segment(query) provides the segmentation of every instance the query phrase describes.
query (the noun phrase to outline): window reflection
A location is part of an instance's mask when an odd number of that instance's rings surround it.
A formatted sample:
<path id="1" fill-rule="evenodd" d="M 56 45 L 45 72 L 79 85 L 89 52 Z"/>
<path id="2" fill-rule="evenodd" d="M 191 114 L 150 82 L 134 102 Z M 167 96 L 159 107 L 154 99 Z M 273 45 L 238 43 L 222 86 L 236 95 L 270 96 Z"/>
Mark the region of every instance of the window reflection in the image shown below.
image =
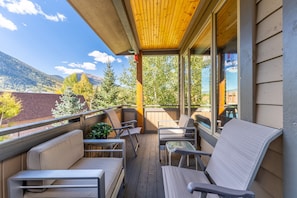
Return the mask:
<path id="1" fill-rule="evenodd" d="M 191 80 L 192 78 L 191 95 L 191 101 L 193 106 L 197 107 L 196 112 L 195 118 L 199 125 L 211 129 L 211 114 L 212 110 L 211 106 L 212 94 L 212 69 L 210 52 L 211 46 L 211 25 L 210 20 L 206 25 L 204 29 L 198 37 L 196 42 L 191 50 L 191 65 L 192 75 Z"/>
<path id="2" fill-rule="evenodd" d="M 236 4 L 236 0 L 228 0 L 222 7 L 216 15 L 216 70 L 216 104 L 217 131 L 219 132 L 222 127 L 230 120 L 233 118 L 237 118 L 238 116 L 237 109 L 238 111 L 237 103 L 238 105 L 238 70 L 237 47 L 237 35 Z"/>

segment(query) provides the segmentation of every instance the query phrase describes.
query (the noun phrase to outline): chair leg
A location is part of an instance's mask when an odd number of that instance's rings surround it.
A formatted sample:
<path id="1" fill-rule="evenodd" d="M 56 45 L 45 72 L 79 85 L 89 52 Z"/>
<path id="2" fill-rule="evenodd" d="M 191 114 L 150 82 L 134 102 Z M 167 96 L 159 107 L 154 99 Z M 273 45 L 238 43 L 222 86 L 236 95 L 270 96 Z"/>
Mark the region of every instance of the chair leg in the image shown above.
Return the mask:
<path id="1" fill-rule="evenodd" d="M 161 147 L 160 149 L 160 144 L 159 146 L 159 160 L 161 163 L 161 158 L 160 151 Z"/>
<path id="2" fill-rule="evenodd" d="M 129 137 L 134 153 L 135 155 L 136 158 L 137 156 L 137 152 L 136 154 L 137 149 L 138 148 L 134 146 L 133 139 L 130 134 Z M 135 146 L 138 146 L 138 142 L 137 145 Z"/>
<path id="3" fill-rule="evenodd" d="M 137 143 L 137 147 L 141 147 L 140 146 L 137 134 L 135 134 L 135 138 Z"/>

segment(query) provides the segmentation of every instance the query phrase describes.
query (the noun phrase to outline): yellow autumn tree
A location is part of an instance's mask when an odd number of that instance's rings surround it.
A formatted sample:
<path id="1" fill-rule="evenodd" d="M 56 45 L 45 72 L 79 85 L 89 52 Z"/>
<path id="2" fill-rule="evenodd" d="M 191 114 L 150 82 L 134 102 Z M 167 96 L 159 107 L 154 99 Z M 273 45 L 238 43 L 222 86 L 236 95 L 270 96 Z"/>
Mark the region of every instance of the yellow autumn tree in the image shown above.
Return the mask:
<path id="1" fill-rule="evenodd" d="M 20 100 L 19 100 L 9 92 L 5 92 L 0 95 L 0 126 L 2 125 L 2 121 L 5 119 L 8 119 L 16 116 L 20 113 L 22 109 L 22 105 Z"/>
<path id="2" fill-rule="evenodd" d="M 89 79 L 85 73 L 84 72 L 81 76 L 79 81 L 75 84 L 74 84 L 73 88 L 73 92 L 78 95 L 83 95 L 88 105 L 90 104 L 91 99 L 93 95 L 93 86 L 90 82 Z"/>

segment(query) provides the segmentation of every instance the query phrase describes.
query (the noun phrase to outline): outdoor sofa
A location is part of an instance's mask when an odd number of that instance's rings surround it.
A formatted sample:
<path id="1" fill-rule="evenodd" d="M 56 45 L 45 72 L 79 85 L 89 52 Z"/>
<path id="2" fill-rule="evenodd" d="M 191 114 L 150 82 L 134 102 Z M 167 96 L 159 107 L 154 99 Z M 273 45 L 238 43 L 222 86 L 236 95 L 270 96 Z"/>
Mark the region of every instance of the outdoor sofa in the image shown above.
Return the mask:
<path id="1" fill-rule="evenodd" d="M 120 187 L 124 184 L 125 168 L 125 140 L 115 139 L 96 140 L 92 139 L 83 139 L 83 130 L 74 130 L 45 142 L 30 149 L 27 153 L 27 170 L 22 171 L 8 179 L 9 195 L 10 198 L 32 198 L 55 197 L 59 198 L 64 197 L 80 197 L 84 198 L 91 197 L 117 197 Z M 109 151 L 114 153 L 111 156 L 116 155 L 119 157 L 86 157 L 86 144 L 98 146 L 105 146 L 106 148 L 102 150 L 96 150 L 96 152 L 105 152 Z M 121 146 L 117 148 L 111 147 L 116 144 Z M 114 152 L 118 152 L 121 154 L 115 154 Z M 92 149 L 87 152 L 95 151 Z M 112 150 L 106 149 L 110 147 Z"/>

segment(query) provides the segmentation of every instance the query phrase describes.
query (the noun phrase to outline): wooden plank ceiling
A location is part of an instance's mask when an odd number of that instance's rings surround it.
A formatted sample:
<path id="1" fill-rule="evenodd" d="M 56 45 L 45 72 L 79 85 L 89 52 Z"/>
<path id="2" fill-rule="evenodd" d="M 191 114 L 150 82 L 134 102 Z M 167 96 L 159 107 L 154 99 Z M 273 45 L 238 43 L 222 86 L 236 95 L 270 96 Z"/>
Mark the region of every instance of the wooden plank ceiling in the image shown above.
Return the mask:
<path id="1" fill-rule="evenodd" d="M 200 0 L 67 0 L 97 34 L 115 54 L 127 54 L 130 49 L 146 51 L 175 50 L 179 50 L 185 36 L 191 25 L 191 21 L 199 6 Z"/>
<path id="2" fill-rule="evenodd" d="M 200 0 L 137 0 L 130 0 L 130 3 L 133 14 L 134 20 L 141 49 L 145 50 L 158 49 L 178 49 L 181 42 L 187 30 L 193 16 L 199 4 Z"/>

